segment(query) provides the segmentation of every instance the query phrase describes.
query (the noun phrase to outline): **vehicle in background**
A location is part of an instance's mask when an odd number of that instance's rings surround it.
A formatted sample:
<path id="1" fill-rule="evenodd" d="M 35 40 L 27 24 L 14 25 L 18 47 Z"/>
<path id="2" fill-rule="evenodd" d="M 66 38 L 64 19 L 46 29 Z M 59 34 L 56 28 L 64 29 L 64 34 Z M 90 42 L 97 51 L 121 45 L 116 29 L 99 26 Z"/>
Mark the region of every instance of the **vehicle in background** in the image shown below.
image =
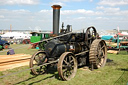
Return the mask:
<path id="1" fill-rule="evenodd" d="M 39 41 L 43 40 L 43 39 L 47 39 L 50 38 L 50 34 L 51 34 L 51 32 L 31 32 L 30 34 L 32 34 L 31 38 L 30 38 L 30 42 L 32 43 L 32 48 L 36 48 L 36 46 L 41 46 L 42 47 L 42 44 L 39 44 Z M 39 44 L 39 45 L 38 45 Z"/>
<path id="2" fill-rule="evenodd" d="M 49 32 L 32 32 L 29 34 L 33 34 L 32 35 L 30 39 L 30 42 L 33 43 L 39 42 L 40 41 L 44 39 L 48 39 L 49 38 L 51 33 Z"/>
<path id="3" fill-rule="evenodd" d="M 0 49 L 8 49 L 10 45 L 6 40 L 2 40 L 0 36 Z"/>

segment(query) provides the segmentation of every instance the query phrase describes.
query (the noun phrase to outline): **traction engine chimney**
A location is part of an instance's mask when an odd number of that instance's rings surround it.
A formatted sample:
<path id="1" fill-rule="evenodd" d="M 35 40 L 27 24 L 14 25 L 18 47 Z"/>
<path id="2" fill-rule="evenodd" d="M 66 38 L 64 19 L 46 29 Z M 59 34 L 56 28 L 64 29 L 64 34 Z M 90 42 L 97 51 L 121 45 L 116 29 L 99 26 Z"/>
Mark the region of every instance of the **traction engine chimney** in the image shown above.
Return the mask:
<path id="1" fill-rule="evenodd" d="M 54 8 L 53 9 L 53 34 L 58 35 L 59 33 L 59 26 L 60 14 L 60 10 L 61 6 L 59 5 L 54 5 L 50 7 Z"/>

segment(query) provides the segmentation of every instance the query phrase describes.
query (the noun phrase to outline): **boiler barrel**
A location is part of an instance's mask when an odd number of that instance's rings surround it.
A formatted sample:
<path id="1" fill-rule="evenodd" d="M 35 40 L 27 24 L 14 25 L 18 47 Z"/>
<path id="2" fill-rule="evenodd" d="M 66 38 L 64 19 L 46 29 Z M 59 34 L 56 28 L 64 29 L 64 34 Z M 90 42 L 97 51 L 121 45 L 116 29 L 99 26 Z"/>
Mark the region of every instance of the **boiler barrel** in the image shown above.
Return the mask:
<path id="1" fill-rule="evenodd" d="M 54 40 L 49 42 L 45 45 L 46 56 L 47 55 L 49 57 L 58 57 L 63 53 L 67 51 L 69 51 L 70 46 L 69 45 L 65 45 L 65 44 L 58 42 L 60 41 Z"/>
<path id="2" fill-rule="evenodd" d="M 62 43 L 58 40 L 53 40 L 49 42 L 45 45 L 45 51 L 47 56 L 50 57 L 58 57 L 65 52 L 70 52 L 77 53 L 81 52 L 82 49 L 80 44 L 78 43 L 71 44 L 67 43 L 67 44 Z"/>

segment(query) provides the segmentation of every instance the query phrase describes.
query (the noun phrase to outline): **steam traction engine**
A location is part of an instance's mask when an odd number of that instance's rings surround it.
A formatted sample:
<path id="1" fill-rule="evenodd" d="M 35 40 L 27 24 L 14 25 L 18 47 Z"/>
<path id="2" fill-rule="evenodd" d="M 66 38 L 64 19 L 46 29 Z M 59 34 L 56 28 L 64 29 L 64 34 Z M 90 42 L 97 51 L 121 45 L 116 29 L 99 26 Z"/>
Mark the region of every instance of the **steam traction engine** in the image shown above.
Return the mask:
<path id="1" fill-rule="evenodd" d="M 70 27 L 67 26 L 67 29 L 63 29 L 63 25 L 60 33 L 59 32 L 59 13 L 61 6 L 57 5 L 53 5 L 53 35 L 56 37 L 52 37 L 48 39 L 43 40 L 39 42 L 40 49 L 41 50 L 37 52 L 31 57 L 30 64 L 31 72 L 36 75 L 43 74 L 51 64 L 53 65 L 57 65 L 57 68 L 59 76 L 63 79 L 61 80 L 68 80 L 72 79 L 75 75 L 77 71 L 77 67 L 80 66 L 87 66 L 92 69 L 95 68 L 97 68 L 96 69 L 104 66 L 106 62 L 107 56 L 107 51 L 106 44 L 104 40 L 98 39 L 98 34 L 96 30 L 93 26 L 89 27 L 85 30 L 82 30 L 82 32 L 71 32 Z M 56 28 L 58 29 L 55 29 Z M 58 36 L 55 36 L 56 35 Z"/>

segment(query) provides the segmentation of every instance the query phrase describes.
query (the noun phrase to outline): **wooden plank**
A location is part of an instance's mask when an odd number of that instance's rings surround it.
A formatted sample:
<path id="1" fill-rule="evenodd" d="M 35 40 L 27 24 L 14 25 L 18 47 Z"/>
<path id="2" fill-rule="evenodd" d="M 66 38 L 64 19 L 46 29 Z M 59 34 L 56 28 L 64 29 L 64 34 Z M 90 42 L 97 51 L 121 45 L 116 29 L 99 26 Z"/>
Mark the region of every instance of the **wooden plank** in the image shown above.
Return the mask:
<path id="1" fill-rule="evenodd" d="M 1 66 L 12 64 L 15 64 L 26 61 L 30 61 L 30 59 L 26 59 L 22 60 L 18 59 L 20 60 L 10 62 L 6 62 L 0 63 L 0 67 Z"/>
<path id="2" fill-rule="evenodd" d="M 122 41 L 119 43 L 124 44 L 128 44 L 128 41 Z"/>
<path id="3" fill-rule="evenodd" d="M 108 50 L 107 53 L 118 54 L 119 52 L 120 51 L 112 50 Z"/>
<path id="4" fill-rule="evenodd" d="M 17 56 L 13 56 L 6 58 L 7 57 L 1 58 L 0 59 L 0 63 L 9 62 L 18 61 L 19 60 L 30 59 L 31 57 L 31 55 L 23 55 L 25 56 L 21 56 L 15 57 Z"/>
<path id="5" fill-rule="evenodd" d="M 0 71 L 4 71 L 8 69 L 12 69 L 18 67 L 24 66 L 28 66 L 29 64 L 29 60 L 24 61 L 18 62 L 13 63 L 15 62 L 2 65 L 1 63 L 2 66 L 0 66 Z"/>
<path id="6" fill-rule="evenodd" d="M 18 67 L 27 65 L 28 67 L 29 63 L 30 60 L 31 56 L 32 55 L 25 54 L 17 54 L 13 55 L 0 55 L 0 71 L 4 71 L 8 69 L 12 69 Z"/>
<path id="7" fill-rule="evenodd" d="M 11 58 L 16 57 L 14 58 L 25 56 L 29 56 L 27 55 L 31 56 L 28 54 L 16 54 L 12 55 L 0 55 L 0 59 L 4 59 Z"/>

